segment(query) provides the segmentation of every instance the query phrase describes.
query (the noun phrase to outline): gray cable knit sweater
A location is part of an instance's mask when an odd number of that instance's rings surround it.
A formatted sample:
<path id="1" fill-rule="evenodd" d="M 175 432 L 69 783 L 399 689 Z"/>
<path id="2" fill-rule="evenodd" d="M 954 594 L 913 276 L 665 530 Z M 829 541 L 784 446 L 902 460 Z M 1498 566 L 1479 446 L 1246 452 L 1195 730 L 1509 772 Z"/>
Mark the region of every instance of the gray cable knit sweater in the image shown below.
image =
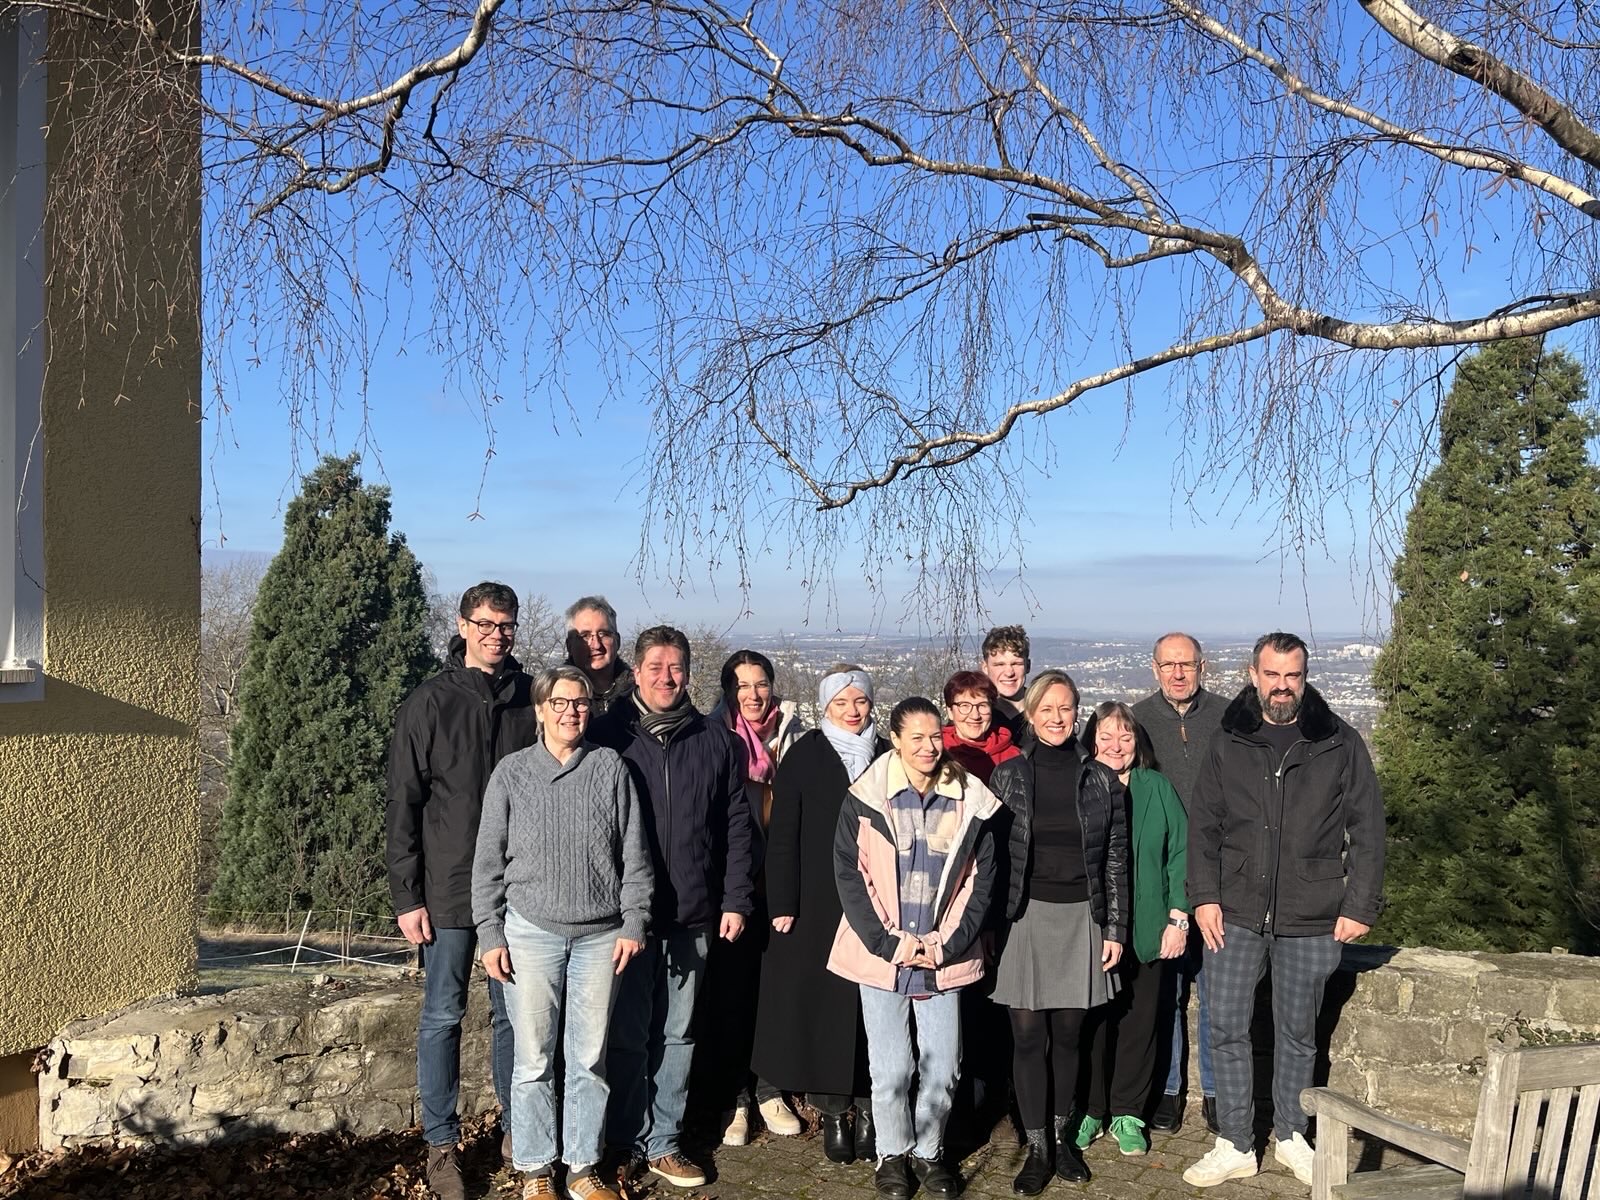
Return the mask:
<path id="1" fill-rule="evenodd" d="M 617 929 L 620 936 L 642 941 L 647 928 L 653 888 L 653 871 L 638 797 L 626 765 L 614 751 L 584 743 L 561 765 L 541 742 L 501 759 L 485 790 L 475 853 L 471 894 L 480 947 L 485 950 L 505 946 L 504 921 L 508 905 L 527 921 L 558 936 L 575 937 Z"/>

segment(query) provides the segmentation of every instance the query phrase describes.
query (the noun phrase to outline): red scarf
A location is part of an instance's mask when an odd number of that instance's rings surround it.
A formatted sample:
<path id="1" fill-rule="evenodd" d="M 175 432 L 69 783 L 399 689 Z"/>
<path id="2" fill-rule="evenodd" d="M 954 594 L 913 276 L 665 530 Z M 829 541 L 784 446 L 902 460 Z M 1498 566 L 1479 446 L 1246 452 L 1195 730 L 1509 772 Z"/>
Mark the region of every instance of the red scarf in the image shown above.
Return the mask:
<path id="1" fill-rule="evenodd" d="M 946 724 L 941 731 L 945 752 L 968 772 L 987 784 L 995 768 L 1002 762 L 1020 755 L 1020 750 L 1013 742 L 1010 730 L 1002 725 L 994 725 L 983 740 L 974 742 L 960 737 L 953 724 Z"/>

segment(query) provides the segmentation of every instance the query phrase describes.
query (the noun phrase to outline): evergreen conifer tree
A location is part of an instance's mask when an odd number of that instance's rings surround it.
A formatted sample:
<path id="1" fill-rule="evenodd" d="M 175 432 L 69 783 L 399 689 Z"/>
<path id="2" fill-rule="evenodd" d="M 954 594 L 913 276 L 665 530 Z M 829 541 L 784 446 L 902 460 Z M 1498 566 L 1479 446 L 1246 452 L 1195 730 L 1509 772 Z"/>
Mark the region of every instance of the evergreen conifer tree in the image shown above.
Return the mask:
<path id="1" fill-rule="evenodd" d="M 1461 363 L 1441 415 L 1440 462 L 1419 489 L 1393 575 L 1396 594 L 1392 637 L 1376 663 L 1374 681 L 1387 703 L 1373 738 L 1389 817 L 1388 908 L 1377 932 L 1385 940 L 1460 949 L 1547 950 L 1555 944 L 1590 951 L 1600 948 L 1595 882 L 1600 856 L 1600 562 L 1594 555 L 1600 529 L 1600 475 L 1586 449 L 1596 427 L 1582 413 L 1587 381 L 1572 357 L 1531 340 L 1490 345 Z"/>
<path id="2" fill-rule="evenodd" d="M 238 722 L 233 731 L 228 800 L 224 811 L 219 871 L 209 902 L 212 915 L 351 907 L 371 914 L 388 912 L 383 859 L 385 754 L 395 712 L 402 698 L 437 666 L 426 639 L 427 603 L 418 562 L 400 534 L 390 532 L 389 489 L 362 484 L 355 457 L 325 459 L 308 475 L 286 514 L 283 545 L 261 581 L 240 689 Z"/>

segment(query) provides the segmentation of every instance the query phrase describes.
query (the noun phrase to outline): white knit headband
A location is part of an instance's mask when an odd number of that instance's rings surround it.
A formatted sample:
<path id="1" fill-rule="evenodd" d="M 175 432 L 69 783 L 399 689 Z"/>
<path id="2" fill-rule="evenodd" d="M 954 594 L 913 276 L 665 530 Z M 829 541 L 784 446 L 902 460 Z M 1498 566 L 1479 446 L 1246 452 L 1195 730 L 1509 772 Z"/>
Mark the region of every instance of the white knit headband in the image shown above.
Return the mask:
<path id="1" fill-rule="evenodd" d="M 867 672 L 859 670 L 837 672 L 827 675 L 821 680 L 818 690 L 820 704 L 825 708 L 838 694 L 850 687 L 855 687 L 862 691 L 870 702 L 873 697 L 873 687 L 871 679 Z"/>

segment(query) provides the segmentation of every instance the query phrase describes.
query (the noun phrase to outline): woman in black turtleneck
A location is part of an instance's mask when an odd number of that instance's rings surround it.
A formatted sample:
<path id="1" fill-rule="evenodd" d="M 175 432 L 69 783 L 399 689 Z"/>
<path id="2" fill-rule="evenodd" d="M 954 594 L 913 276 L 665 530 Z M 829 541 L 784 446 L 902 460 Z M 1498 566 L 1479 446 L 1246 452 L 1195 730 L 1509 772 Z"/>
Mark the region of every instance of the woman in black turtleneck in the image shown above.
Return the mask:
<path id="1" fill-rule="evenodd" d="M 1024 712 L 1035 736 L 1022 755 L 997 767 L 989 785 L 1010 811 L 1009 864 L 1001 950 L 992 999 L 1008 1008 L 1013 1031 L 1015 1092 L 1028 1143 L 1026 1160 L 1014 1183 L 1015 1193 L 1032 1196 L 1043 1190 L 1053 1172 L 1068 1182 L 1088 1181 L 1090 1173 L 1075 1142 L 1076 1131 L 1069 1122 L 1077 1077 L 1080 1031 L 1087 1010 L 1111 999 L 1115 989 L 1114 969 L 1128 938 L 1130 909 L 1127 807 L 1123 786 L 1114 772 L 1087 756 L 1073 736 L 1079 693 L 1066 673 L 1050 669 L 1035 677 L 1024 694 Z M 1053 1139 L 1048 1109 L 1052 1077 L 1057 1098 Z"/>

